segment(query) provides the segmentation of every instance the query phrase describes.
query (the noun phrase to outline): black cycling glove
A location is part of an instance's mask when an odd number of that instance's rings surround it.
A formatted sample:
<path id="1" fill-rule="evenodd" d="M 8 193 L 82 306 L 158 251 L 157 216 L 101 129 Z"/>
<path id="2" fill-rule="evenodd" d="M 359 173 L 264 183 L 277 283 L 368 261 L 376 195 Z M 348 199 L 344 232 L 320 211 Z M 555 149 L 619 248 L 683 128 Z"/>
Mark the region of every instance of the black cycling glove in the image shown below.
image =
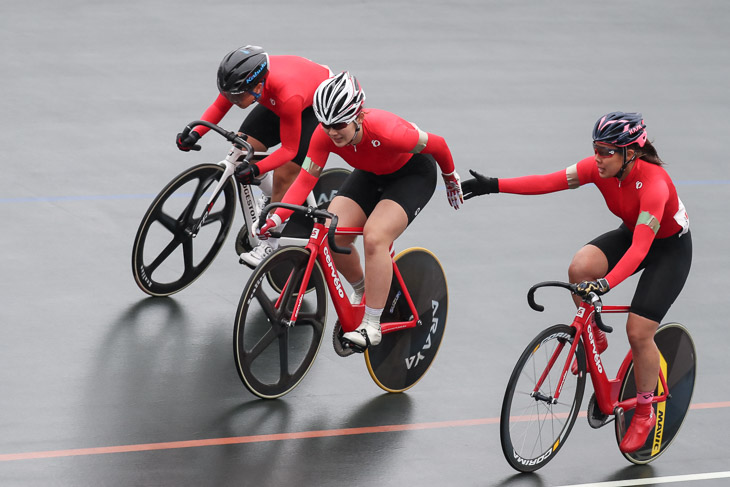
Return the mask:
<path id="1" fill-rule="evenodd" d="M 243 164 L 238 166 L 235 173 L 237 178 L 240 183 L 248 185 L 252 183 L 255 177 L 257 177 L 260 173 L 260 171 L 256 164 L 251 163 L 244 167 Z"/>
<path id="2" fill-rule="evenodd" d="M 473 179 L 469 179 L 461 183 L 463 193 L 465 201 L 475 196 L 493 193 L 499 193 L 498 178 L 487 177 L 473 170 L 468 170 L 474 177 Z"/>
<path id="3" fill-rule="evenodd" d="M 599 296 L 607 293 L 610 289 L 608 282 L 605 278 L 600 278 L 595 281 L 584 281 L 578 284 L 576 288 L 576 294 L 582 297 L 585 297 L 592 292 Z"/>
<path id="4" fill-rule="evenodd" d="M 188 135 L 183 138 L 182 133 L 178 133 L 176 139 L 176 143 L 179 150 L 186 152 L 192 150 L 200 150 L 200 146 L 196 145 L 201 136 L 198 132 L 194 131 L 190 131 Z"/>

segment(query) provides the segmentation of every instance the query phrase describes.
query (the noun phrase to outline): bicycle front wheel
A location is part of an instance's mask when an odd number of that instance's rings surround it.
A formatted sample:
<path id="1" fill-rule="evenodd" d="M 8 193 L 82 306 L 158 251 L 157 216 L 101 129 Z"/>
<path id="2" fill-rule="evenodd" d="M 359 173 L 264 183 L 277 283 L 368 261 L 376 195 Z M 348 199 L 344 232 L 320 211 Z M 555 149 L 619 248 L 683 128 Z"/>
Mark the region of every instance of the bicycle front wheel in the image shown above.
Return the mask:
<path id="1" fill-rule="evenodd" d="M 448 288 L 443 270 L 438 260 L 430 251 L 420 248 L 412 248 L 403 251 L 395 259 L 397 265 L 420 318 L 420 324 L 414 327 L 391 332 L 383 335 L 382 342 L 377 346 L 367 349 L 365 353 L 366 362 L 370 375 L 379 387 L 388 392 L 396 393 L 405 391 L 417 383 L 429 369 L 439 350 L 443 337 L 446 324 L 448 305 Z M 413 317 L 409 306 L 397 279 L 393 276 L 391 287 L 381 319 L 381 323 L 410 321 Z"/>
<path id="2" fill-rule="evenodd" d="M 503 402 L 500 421 L 500 439 L 505 458 L 512 467 L 521 472 L 532 472 L 542 467 L 555 456 L 566 440 L 578 415 L 585 387 L 585 356 L 582 342 L 578 343 L 574 357 L 569 356 L 571 345 L 575 339 L 575 329 L 566 325 L 555 325 L 540 333 L 526 348 L 516 364 L 508 383 Z M 578 359 L 579 373 L 574 376 L 568 368 L 564 384 L 560 383 L 562 371 L 566 363 L 571 363 L 574 358 Z M 536 392 L 536 387 L 543 374 L 545 378 Z M 559 391 L 559 400 L 553 399 Z"/>
<path id="3" fill-rule="evenodd" d="M 635 464 L 646 464 L 656 459 L 671 445 L 679 431 L 688 411 L 692 398 L 696 375 L 696 350 L 692 339 L 685 327 L 677 323 L 668 323 L 660 326 L 655 335 L 654 340 L 660 352 L 660 364 L 666 380 L 670 395 L 665 402 L 656 403 L 657 424 L 649 435 L 645 444 L 638 450 L 632 453 L 622 453 L 626 459 Z M 623 381 L 619 401 L 636 397 L 636 389 L 632 362 Z M 627 426 L 633 416 L 634 410 L 624 412 L 625 422 Z M 657 395 L 664 393 L 659 382 L 655 391 Z M 617 425 L 616 437 L 620 444 L 620 439 Z"/>
<path id="4" fill-rule="evenodd" d="M 299 247 L 283 247 L 264 259 L 251 275 L 245 287 L 239 303 L 234 326 L 234 357 L 239 376 L 247 389 L 259 398 L 272 399 L 280 397 L 296 387 L 311 368 L 323 339 L 327 313 L 327 290 L 320 265 L 316 261 L 307 285 L 308 291 L 301 297 L 299 293 L 310 251 Z M 281 288 L 272 283 L 271 274 L 288 276 Z M 298 304 L 299 310 L 297 322 L 290 323 L 293 310 Z"/>
<path id="5" fill-rule="evenodd" d="M 135 237 L 132 255 L 132 268 L 135 281 L 142 291 L 153 296 L 167 296 L 180 291 L 196 280 L 214 260 L 224 242 L 233 221 L 236 204 L 236 191 L 232 180 L 227 181 L 196 237 L 192 237 L 191 230 L 201 219 L 212 190 L 223 175 L 223 168 L 215 164 L 201 164 L 184 171 L 169 183 L 157 196 L 145 214 Z"/>

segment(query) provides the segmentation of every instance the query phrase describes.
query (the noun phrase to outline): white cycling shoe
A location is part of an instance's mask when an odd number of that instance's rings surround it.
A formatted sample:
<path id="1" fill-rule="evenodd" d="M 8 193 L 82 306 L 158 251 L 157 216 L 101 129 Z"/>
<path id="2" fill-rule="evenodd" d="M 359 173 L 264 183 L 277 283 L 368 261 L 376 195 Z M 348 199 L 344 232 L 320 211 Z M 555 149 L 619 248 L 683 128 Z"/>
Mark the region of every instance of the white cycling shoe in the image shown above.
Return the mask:
<path id="1" fill-rule="evenodd" d="M 364 348 L 377 345 L 381 342 L 382 336 L 380 324 L 374 324 L 363 322 L 355 331 L 344 333 L 343 338 L 354 344 Z"/>
<path id="2" fill-rule="evenodd" d="M 252 268 L 256 268 L 264 258 L 273 253 L 275 249 L 268 240 L 263 240 L 249 252 L 240 254 L 240 262 Z"/>

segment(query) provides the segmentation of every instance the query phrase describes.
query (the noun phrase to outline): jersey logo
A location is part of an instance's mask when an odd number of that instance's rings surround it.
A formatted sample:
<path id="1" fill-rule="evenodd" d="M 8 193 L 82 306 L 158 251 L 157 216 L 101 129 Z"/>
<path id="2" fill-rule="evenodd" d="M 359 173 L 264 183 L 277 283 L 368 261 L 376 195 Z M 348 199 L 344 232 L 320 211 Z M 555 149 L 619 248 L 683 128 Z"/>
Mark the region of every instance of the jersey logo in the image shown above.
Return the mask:
<path id="1" fill-rule="evenodd" d="M 637 181 L 636 184 L 636 188 L 637 190 L 642 188 L 643 184 L 641 181 Z"/>
<path id="2" fill-rule="evenodd" d="M 273 106 L 277 105 L 276 104 L 276 103 L 275 99 L 271 98 L 270 100 L 270 104 Z"/>
<path id="3" fill-rule="evenodd" d="M 372 140 L 372 143 L 373 147 L 377 148 L 378 147 L 382 144 L 381 143 L 379 140 Z"/>

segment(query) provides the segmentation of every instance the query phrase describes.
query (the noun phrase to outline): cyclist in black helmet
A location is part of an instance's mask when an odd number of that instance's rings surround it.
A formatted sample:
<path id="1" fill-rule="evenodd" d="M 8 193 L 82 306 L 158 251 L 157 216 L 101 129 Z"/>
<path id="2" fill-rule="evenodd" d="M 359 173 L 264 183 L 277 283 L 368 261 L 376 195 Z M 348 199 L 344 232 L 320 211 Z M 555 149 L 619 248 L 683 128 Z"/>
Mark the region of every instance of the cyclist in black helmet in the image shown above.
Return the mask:
<path id="1" fill-rule="evenodd" d="M 261 47 L 248 45 L 227 53 L 219 65 L 217 76 L 218 96 L 199 119 L 217 124 L 234 105 L 244 109 L 257 104 L 246 117 L 240 128 L 256 151 L 264 151 L 279 144 L 282 146 L 259 162 L 251 165 L 237 174 L 240 181 L 247 185 L 255 178 L 263 178 L 266 173 L 273 170 L 273 183 L 263 184 L 264 195 L 276 202 L 280 200 L 297 175 L 306 154 L 311 136 L 318 123 L 311 106 L 314 93 L 319 84 L 332 75 L 329 68 L 298 56 L 269 56 Z M 277 239 L 270 239 L 262 242 L 250 252 L 241 254 L 241 262 L 253 268 L 267 255 L 277 247 Z M 187 151 L 198 147 L 197 142 L 209 129 L 198 125 L 185 139 L 179 133 L 176 139 L 179 150 Z"/>

